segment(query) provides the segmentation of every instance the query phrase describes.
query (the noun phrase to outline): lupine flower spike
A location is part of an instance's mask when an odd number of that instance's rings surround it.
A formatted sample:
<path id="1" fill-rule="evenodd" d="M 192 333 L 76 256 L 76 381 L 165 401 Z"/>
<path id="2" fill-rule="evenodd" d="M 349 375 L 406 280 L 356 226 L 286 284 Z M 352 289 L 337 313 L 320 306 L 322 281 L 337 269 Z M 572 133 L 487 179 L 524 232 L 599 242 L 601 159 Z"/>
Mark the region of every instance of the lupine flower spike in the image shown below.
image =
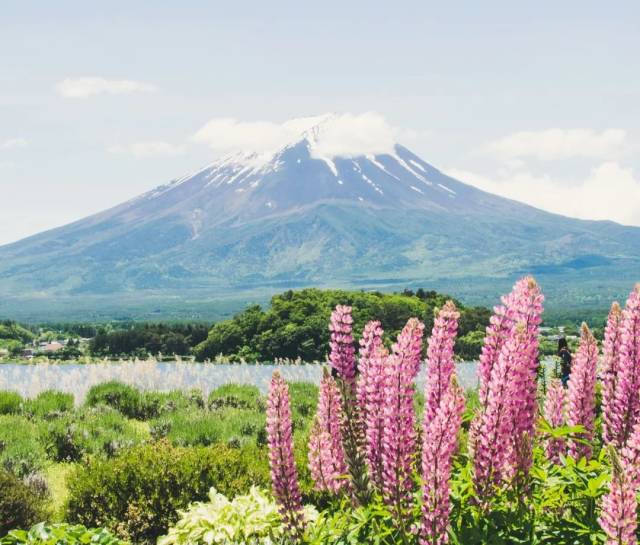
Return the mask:
<path id="1" fill-rule="evenodd" d="M 569 440 L 569 454 L 577 459 L 583 457 L 590 458 L 592 449 L 590 444 L 593 438 L 595 415 L 595 391 L 598 354 L 598 345 L 587 325 L 583 323 L 581 335 L 580 345 L 573 364 L 568 386 L 568 415 L 567 419 L 570 426 L 582 426 L 584 429 L 579 438 L 583 441 Z"/>
<path id="2" fill-rule="evenodd" d="M 474 472 L 474 482 L 477 496 L 482 504 L 486 506 L 486 501 L 496 487 L 501 485 L 505 477 L 506 466 L 512 454 L 513 443 L 512 439 L 513 425 L 511 371 L 520 365 L 520 357 L 528 350 L 529 338 L 523 323 L 516 326 L 514 334 L 502 348 L 497 364 L 493 369 L 486 406 L 477 416 L 475 449 L 473 454 Z"/>
<path id="3" fill-rule="evenodd" d="M 304 523 L 300 491 L 294 457 L 291 413 L 288 386 L 279 372 L 275 371 L 272 377 L 269 390 L 267 405 L 267 433 L 272 484 L 274 496 L 279 505 L 280 511 L 285 525 L 296 540 L 300 539 L 304 531 Z"/>
<path id="4" fill-rule="evenodd" d="M 425 391 L 425 422 L 431 422 L 439 408 L 442 397 L 449 387 L 451 379 L 455 372 L 454 349 L 460 314 L 452 301 L 447 301 L 437 314 L 428 344 L 427 357 L 427 369 Z"/>
<path id="5" fill-rule="evenodd" d="M 386 366 L 388 365 L 388 352 L 383 347 L 379 347 L 376 354 L 370 358 L 368 365 L 368 373 L 364 414 L 365 414 L 364 426 L 365 430 L 365 449 L 367 464 L 371 481 L 380 492 L 383 486 L 383 434 L 385 423 L 385 415 L 383 410 L 385 401 Z"/>
<path id="6" fill-rule="evenodd" d="M 360 345 L 358 367 L 359 374 L 357 384 L 357 399 L 360 416 L 364 424 L 367 418 L 367 409 L 370 404 L 369 398 L 370 394 L 375 394 L 375 389 L 380 388 L 380 385 L 374 385 L 378 378 L 375 366 L 375 360 L 378 356 L 379 352 L 383 347 L 383 330 L 379 321 L 371 321 L 365 325 L 362 336 L 359 342 Z"/>
<path id="7" fill-rule="evenodd" d="M 609 491 L 604 497 L 602 503 L 602 512 L 599 522 L 607 536 L 607 545 L 633 545 L 637 543 L 636 537 L 637 523 L 637 494 L 640 489 L 640 424 L 636 424 L 626 445 L 619 456 L 612 443 L 608 446 L 613 468 L 613 473 Z"/>
<path id="8" fill-rule="evenodd" d="M 612 413 L 613 425 L 615 429 L 612 439 L 616 445 L 624 445 L 635 425 L 640 419 L 640 285 L 639 283 L 629 297 L 623 314 L 620 337 L 620 344 L 618 364 L 619 368 L 617 378 L 615 396 Z"/>
<path id="9" fill-rule="evenodd" d="M 336 493 L 345 487 L 348 482 L 345 478 L 347 470 L 342 442 L 341 424 L 342 414 L 340 395 L 337 385 L 325 368 L 320 385 L 319 398 L 315 425 L 310 440 L 309 458 L 311 472 L 318 489 Z"/>
<path id="10" fill-rule="evenodd" d="M 331 365 L 341 379 L 346 383 L 353 387 L 355 382 L 356 374 L 356 366 L 355 351 L 353 343 L 352 329 L 353 321 L 351 313 L 351 307 L 338 304 L 332 314 L 329 328 L 330 330 L 330 361 Z"/>
<path id="11" fill-rule="evenodd" d="M 422 457 L 422 472 L 423 482 L 422 495 L 423 499 L 420 541 L 421 545 L 440 545 L 448 543 L 448 534 L 447 530 L 451 510 L 450 499 L 450 480 L 452 460 L 457 444 L 457 437 L 465 405 L 464 395 L 453 376 L 448 387 L 443 391 L 438 408 L 430 421 L 425 418 L 424 427 Z"/>
<path id="12" fill-rule="evenodd" d="M 550 383 L 548 388 L 544 407 L 545 419 L 552 428 L 558 428 L 564 426 L 566 417 L 565 410 L 566 401 L 565 390 L 560 379 L 553 379 Z M 564 454 L 566 449 L 566 441 L 562 438 L 548 438 L 545 446 L 548 459 L 554 463 L 559 463 L 561 454 Z"/>
<path id="13" fill-rule="evenodd" d="M 619 353 L 621 341 L 622 310 L 618 302 L 614 302 L 609 313 L 604 337 L 603 356 L 603 363 L 600 375 L 602 386 L 602 431 L 604 443 L 614 442 L 620 447 L 617 440 L 621 432 L 617 428 L 614 416 L 614 411 L 619 368 Z"/>
<path id="14" fill-rule="evenodd" d="M 413 490 L 412 465 L 416 450 L 416 422 L 414 406 L 414 381 L 419 370 L 424 325 L 413 317 L 406 324 L 393 347 L 393 352 L 386 367 L 385 396 L 383 411 L 384 418 L 382 459 L 384 480 L 383 485 L 383 496 L 387 504 L 393 508 L 397 521 L 401 521 L 410 501 Z"/>
<path id="15" fill-rule="evenodd" d="M 356 395 L 356 370 L 355 349 L 353 344 L 351 307 L 338 305 L 331 316 L 330 328 L 331 334 L 329 359 L 332 367 L 336 374 L 336 381 L 340 393 L 342 409 L 341 430 L 343 449 L 346 463 L 351 480 L 351 490 L 355 501 L 361 504 L 369 503 L 370 494 L 364 450 L 365 438 L 364 426 L 359 411 Z"/>

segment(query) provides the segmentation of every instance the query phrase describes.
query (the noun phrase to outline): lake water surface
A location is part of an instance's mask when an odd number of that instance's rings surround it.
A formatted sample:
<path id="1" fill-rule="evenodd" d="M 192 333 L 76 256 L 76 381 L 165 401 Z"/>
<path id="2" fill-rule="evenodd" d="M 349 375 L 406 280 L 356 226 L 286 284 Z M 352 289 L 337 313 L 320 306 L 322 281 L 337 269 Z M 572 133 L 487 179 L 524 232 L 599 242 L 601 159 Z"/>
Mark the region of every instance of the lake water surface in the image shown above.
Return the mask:
<path id="1" fill-rule="evenodd" d="M 322 365 L 316 364 L 286 365 L 260 364 L 225 364 L 135 361 L 129 362 L 78 364 L 9 364 L 0 364 L 0 390 L 14 390 L 26 397 L 33 397 L 43 390 L 52 389 L 73 393 L 77 403 L 81 402 L 93 385 L 112 380 L 117 380 L 145 390 L 201 389 L 207 395 L 211 390 L 228 383 L 253 384 L 266 394 L 272 373 L 277 368 L 288 381 L 305 381 L 318 383 L 322 375 Z M 467 390 L 477 387 L 477 362 L 465 362 L 456 364 L 459 383 Z M 417 381 L 420 389 L 424 383 L 424 364 Z"/>

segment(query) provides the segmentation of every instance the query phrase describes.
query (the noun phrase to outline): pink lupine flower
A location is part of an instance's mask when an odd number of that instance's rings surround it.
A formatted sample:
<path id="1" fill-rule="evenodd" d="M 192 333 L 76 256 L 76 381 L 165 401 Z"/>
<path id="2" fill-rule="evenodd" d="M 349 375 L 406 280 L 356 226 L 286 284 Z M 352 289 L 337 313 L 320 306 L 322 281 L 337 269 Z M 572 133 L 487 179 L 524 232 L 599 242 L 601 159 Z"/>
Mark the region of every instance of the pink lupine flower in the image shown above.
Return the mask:
<path id="1" fill-rule="evenodd" d="M 474 481 L 477 496 L 484 502 L 491 494 L 495 486 L 499 486 L 503 480 L 506 466 L 512 455 L 513 444 L 512 435 L 514 426 L 512 410 L 513 404 L 512 395 L 511 372 L 520 365 L 521 355 L 528 349 L 529 337 L 522 323 L 515 328 L 513 334 L 502 348 L 497 363 L 493 368 L 485 406 L 476 417 L 475 429 L 476 433 L 473 453 Z"/>
<path id="2" fill-rule="evenodd" d="M 386 503 L 394 509 L 397 521 L 402 519 L 404 510 L 408 507 L 413 487 L 412 475 L 412 464 L 416 449 L 416 422 L 414 406 L 414 381 L 419 370 L 424 326 L 419 320 L 412 318 L 407 323 L 393 347 L 393 353 L 389 358 L 386 366 L 385 393 L 383 410 L 384 424 L 382 439 L 383 448 L 382 453 L 384 482 L 383 483 L 383 496 Z"/>
<path id="3" fill-rule="evenodd" d="M 511 395 L 512 403 L 511 413 L 513 417 L 513 443 L 512 455 L 509 465 L 511 477 L 523 478 L 527 476 L 532 464 L 532 448 L 538 412 L 537 392 L 538 344 L 539 326 L 542 320 L 543 304 L 544 298 L 538 285 L 532 277 L 525 277 L 516 283 L 513 291 L 505 300 L 515 320 L 523 326 L 526 342 L 519 357 L 514 362 L 512 373 Z"/>
<path id="4" fill-rule="evenodd" d="M 422 494 L 423 499 L 420 541 L 421 545 L 438 545 L 449 543 L 447 530 L 451 510 L 450 501 L 450 479 L 453 455 L 457 445 L 457 435 L 460 427 L 465 406 L 465 399 L 462 391 L 455 381 L 455 376 L 453 376 L 448 387 L 442 393 L 440 403 L 432 419 L 427 421 L 425 414 L 422 456 L 422 475 L 423 479 Z"/>
<path id="5" fill-rule="evenodd" d="M 354 500 L 361 504 L 367 504 L 370 494 L 364 450 L 365 435 L 363 422 L 359 412 L 356 387 L 356 363 L 352 332 L 353 320 L 351 314 L 352 309 L 348 306 L 338 305 L 331 316 L 330 328 L 331 334 L 329 360 L 337 375 L 336 380 L 340 394 L 342 409 L 341 427 L 343 448 L 346 462 L 351 480 L 351 489 Z"/>
<path id="6" fill-rule="evenodd" d="M 320 385 L 317 413 L 317 428 L 316 433 L 311 435 L 309 455 L 312 472 L 317 489 L 336 493 L 345 487 L 348 482 L 345 478 L 347 471 L 342 441 L 341 423 L 342 413 L 340 395 L 338 388 L 334 380 L 325 369 Z M 322 478 L 318 479 L 313 475 L 314 471 Z"/>
<path id="7" fill-rule="evenodd" d="M 637 543 L 636 539 L 637 521 L 637 494 L 640 489 L 640 422 L 634 428 L 620 456 L 610 444 L 610 454 L 612 459 L 613 473 L 609 491 L 604 497 L 602 503 L 602 512 L 599 522 L 607 536 L 607 545 L 633 544 Z"/>
<path id="8" fill-rule="evenodd" d="M 388 352 L 383 347 L 379 347 L 377 353 L 370 358 L 368 364 L 368 377 L 366 385 L 365 416 L 364 424 L 365 436 L 365 451 L 367 464 L 371 481 L 376 486 L 378 490 L 382 490 L 383 482 L 383 434 L 385 423 L 384 405 L 385 401 L 385 388 L 387 376 L 386 369 L 388 361 Z"/>
<path id="9" fill-rule="evenodd" d="M 614 302 L 609 313 L 604 337 L 603 354 L 603 364 L 601 372 L 602 390 L 602 427 L 603 439 L 605 443 L 613 442 L 620 448 L 619 440 L 621 430 L 617 428 L 618 423 L 614 417 L 616 392 L 619 369 L 619 353 L 621 341 L 622 310 L 618 302 Z"/>
<path id="10" fill-rule="evenodd" d="M 590 443 L 593 439 L 595 415 L 595 391 L 598 354 L 598 345 L 587 325 L 583 323 L 580 345 L 573 364 L 568 384 L 568 412 L 567 421 L 570 426 L 583 426 L 584 430 L 579 437 L 588 443 L 580 442 L 576 440 L 569 440 L 569 454 L 575 458 L 585 457 L 590 458 L 592 449 Z"/>
<path id="11" fill-rule="evenodd" d="M 323 491 L 329 490 L 330 475 L 333 469 L 333 460 L 330 459 L 330 449 L 328 446 L 330 443 L 330 437 L 321 427 L 317 415 L 313 422 L 309 438 L 308 447 L 308 456 L 309 468 L 316 490 Z"/>
<path id="12" fill-rule="evenodd" d="M 636 424 L 640 419 L 640 285 L 639 283 L 629 297 L 623 314 L 621 330 L 617 381 L 612 413 L 616 433 L 613 441 L 618 445 L 623 445 Z"/>
<path id="13" fill-rule="evenodd" d="M 288 386 L 279 372 L 275 371 L 272 376 L 267 403 L 267 432 L 271 477 L 274 496 L 278 502 L 283 521 L 296 540 L 302 535 L 304 527 L 301 498 L 294 458 L 291 413 Z"/>
<path id="14" fill-rule="evenodd" d="M 514 401 L 515 430 L 516 434 L 528 433 L 531 437 L 535 428 L 537 409 L 537 402 L 536 398 L 537 390 L 538 342 L 539 326 L 542 320 L 544 298 L 538 285 L 532 277 L 525 277 L 517 283 L 510 297 L 509 305 L 517 323 L 523 323 L 528 339 L 527 351 L 522 354 L 521 364 L 518 369 L 514 369 L 515 373 L 514 379 L 517 388 L 513 395 Z"/>
<path id="15" fill-rule="evenodd" d="M 494 313 L 490 319 L 490 323 L 487 328 L 478 366 L 479 390 L 479 398 L 482 406 L 486 405 L 492 373 L 500 355 L 502 349 L 513 327 L 513 320 L 505 304 L 494 307 Z"/>
<path id="16" fill-rule="evenodd" d="M 545 418 L 552 428 L 558 428 L 565 425 L 565 407 L 566 401 L 565 390 L 560 379 L 553 379 L 548 386 L 544 408 Z M 566 448 L 566 441 L 562 438 L 549 438 L 546 442 L 546 452 L 548 459 L 554 463 L 560 463 L 560 455 L 564 453 Z"/>
<path id="17" fill-rule="evenodd" d="M 607 537 L 606 545 L 637 545 L 636 535 L 637 519 L 637 502 L 636 498 L 637 490 L 625 472 L 625 467 L 617 460 L 613 461 L 613 474 L 609 491 L 603 498 L 601 507 L 602 511 L 599 522 Z"/>
<path id="18" fill-rule="evenodd" d="M 434 417 L 439 407 L 442 397 L 449 387 L 451 379 L 455 372 L 454 349 L 459 319 L 460 315 L 452 301 L 447 301 L 436 317 L 431 336 L 428 342 L 427 357 L 427 369 L 425 389 L 425 421 L 430 422 Z"/>
<path id="19" fill-rule="evenodd" d="M 533 336 L 537 335 L 539 325 L 541 321 L 543 296 L 538 285 L 533 277 L 528 276 L 519 280 L 508 295 L 502 297 L 502 305 L 494 307 L 494 314 L 490 320 L 480 358 L 478 370 L 480 385 L 480 400 L 481 404 L 485 403 L 491 378 L 492 369 L 496 365 L 502 348 L 512 333 L 516 324 L 522 323 L 527 331 Z"/>
<path id="20" fill-rule="evenodd" d="M 372 383 L 376 381 L 377 375 L 372 361 L 383 347 L 383 330 L 379 321 L 370 321 L 366 325 L 359 343 L 360 345 L 358 367 L 359 374 L 357 384 L 357 400 L 360 416 L 364 423 L 367 418 L 367 409 L 369 405 L 369 392 L 373 390 Z"/>
<path id="21" fill-rule="evenodd" d="M 330 354 L 329 358 L 331 365 L 335 370 L 340 378 L 352 387 L 355 385 L 356 369 L 355 349 L 353 343 L 352 329 L 353 321 L 351 313 L 352 311 L 351 306 L 337 305 L 331 315 L 331 319 L 329 328 L 331 333 L 330 340 Z"/>

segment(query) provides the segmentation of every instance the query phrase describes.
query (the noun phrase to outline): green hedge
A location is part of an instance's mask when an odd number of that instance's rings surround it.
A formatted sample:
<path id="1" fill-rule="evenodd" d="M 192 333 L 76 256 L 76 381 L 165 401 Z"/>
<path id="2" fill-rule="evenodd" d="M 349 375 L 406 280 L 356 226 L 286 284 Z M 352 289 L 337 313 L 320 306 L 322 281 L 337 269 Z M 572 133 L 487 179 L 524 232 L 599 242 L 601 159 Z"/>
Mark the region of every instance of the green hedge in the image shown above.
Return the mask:
<path id="1" fill-rule="evenodd" d="M 192 502 L 206 500 L 209 489 L 213 486 L 222 493 L 230 496 L 248 491 L 252 483 L 268 487 L 269 479 L 266 451 L 253 448 L 235 449 L 220 445 L 204 448 L 189 448 L 175 447 L 166 441 L 139 446 L 112 459 L 93 459 L 86 465 L 79 467 L 69 480 L 69 498 L 67 508 L 67 520 L 95 527 L 105 527 L 114 531 L 121 537 L 139 543 L 154 543 L 157 537 L 164 534 L 178 518 L 178 509 L 184 509 Z"/>

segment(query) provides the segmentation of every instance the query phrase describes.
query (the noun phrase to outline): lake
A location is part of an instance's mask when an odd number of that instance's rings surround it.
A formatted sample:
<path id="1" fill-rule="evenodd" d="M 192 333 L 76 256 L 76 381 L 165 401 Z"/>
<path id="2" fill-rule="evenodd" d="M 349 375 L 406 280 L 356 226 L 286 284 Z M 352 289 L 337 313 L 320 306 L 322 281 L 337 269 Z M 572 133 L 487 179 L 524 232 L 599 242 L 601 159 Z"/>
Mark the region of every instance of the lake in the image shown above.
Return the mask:
<path id="1" fill-rule="evenodd" d="M 50 364 L 46 363 L 30 364 L 0 364 L 0 390 L 15 390 L 25 397 L 33 397 L 43 390 L 52 389 L 73 393 L 77 403 L 81 402 L 93 385 L 112 380 L 117 380 L 145 390 L 201 389 L 207 395 L 211 390 L 228 383 L 253 384 L 266 394 L 272 373 L 277 368 L 288 381 L 305 381 L 319 383 L 323 366 L 318 364 L 283 365 L 263 364 L 225 364 L 135 361 L 129 362 L 78 364 Z M 477 387 L 477 362 L 465 362 L 456 364 L 459 383 L 467 390 Z M 424 385 L 424 364 L 417 381 L 419 389 Z"/>

